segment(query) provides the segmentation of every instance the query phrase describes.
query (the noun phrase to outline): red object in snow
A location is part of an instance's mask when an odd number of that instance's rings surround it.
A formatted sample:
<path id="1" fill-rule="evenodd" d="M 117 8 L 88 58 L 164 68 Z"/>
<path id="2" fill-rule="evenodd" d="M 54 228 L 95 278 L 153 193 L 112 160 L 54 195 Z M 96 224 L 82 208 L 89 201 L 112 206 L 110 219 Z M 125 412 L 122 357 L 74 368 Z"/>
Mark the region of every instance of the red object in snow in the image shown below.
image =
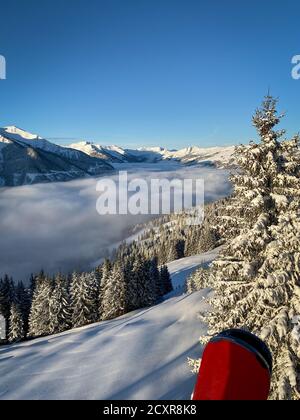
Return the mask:
<path id="1" fill-rule="evenodd" d="M 272 356 L 267 346 L 258 338 L 254 335 L 242 330 L 228 330 L 216 336 L 209 342 L 204 351 L 197 381 L 193 396 L 193 400 L 267 400 L 269 395 L 272 369 Z"/>

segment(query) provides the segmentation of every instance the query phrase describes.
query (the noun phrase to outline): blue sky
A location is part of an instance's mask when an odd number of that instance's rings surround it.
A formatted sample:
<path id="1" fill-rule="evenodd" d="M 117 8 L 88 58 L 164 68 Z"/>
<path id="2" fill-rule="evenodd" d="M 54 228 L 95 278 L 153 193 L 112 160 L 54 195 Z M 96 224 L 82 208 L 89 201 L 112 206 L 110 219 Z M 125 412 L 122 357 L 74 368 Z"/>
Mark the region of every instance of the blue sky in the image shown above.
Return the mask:
<path id="1" fill-rule="evenodd" d="M 300 52 L 299 20 L 300 4 L 295 0 L 239 1 L 235 0 L 76 0 L 8 0 L 1 3 L 0 52 L 7 59 L 7 80 L 0 80 L 1 113 L 0 126 L 14 124 L 65 144 L 77 139 L 91 139 L 107 144 L 117 144 L 128 147 L 140 145 L 161 145 L 172 149 L 194 144 L 207 146 L 245 142 L 256 135 L 251 124 L 251 115 L 270 86 L 272 94 L 280 97 L 280 109 L 288 113 L 284 123 L 289 135 L 300 130 L 300 81 L 291 79 L 292 57 Z"/>

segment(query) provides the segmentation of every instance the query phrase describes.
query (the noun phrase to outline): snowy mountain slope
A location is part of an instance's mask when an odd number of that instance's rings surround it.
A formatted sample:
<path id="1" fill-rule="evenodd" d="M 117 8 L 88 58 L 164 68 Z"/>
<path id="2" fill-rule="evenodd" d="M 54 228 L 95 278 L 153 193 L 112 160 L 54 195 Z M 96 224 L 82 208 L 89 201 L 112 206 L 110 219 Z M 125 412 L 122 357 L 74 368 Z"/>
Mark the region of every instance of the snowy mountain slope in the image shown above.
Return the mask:
<path id="1" fill-rule="evenodd" d="M 102 159 L 108 162 L 113 163 L 127 163 L 132 162 L 136 159 L 134 157 L 130 156 L 130 154 L 123 149 L 116 146 L 103 146 L 94 144 L 94 143 L 84 141 L 82 142 L 76 143 L 69 146 L 69 148 L 83 152 L 90 156 Z"/>
<path id="2" fill-rule="evenodd" d="M 88 142 L 81 142 L 70 145 L 69 147 L 74 149 L 83 151 L 91 156 L 98 156 L 102 158 L 107 158 L 110 163 L 125 163 L 132 162 L 139 163 L 143 162 L 150 163 L 155 163 L 163 161 L 176 161 L 185 164 L 193 164 L 204 163 L 219 167 L 228 167 L 233 165 L 233 160 L 234 146 L 226 147 L 201 148 L 197 147 L 191 147 L 176 151 L 172 151 L 159 147 L 142 148 L 135 150 L 129 149 L 125 149 L 115 146 L 104 146 L 98 145 Z"/>
<path id="3" fill-rule="evenodd" d="M 220 247 L 202 254 L 177 260 L 168 264 L 168 268 L 170 273 L 172 277 L 172 281 L 174 290 L 168 297 L 184 293 L 185 282 L 186 278 L 190 276 L 195 270 L 201 266 L 206 267 L 216 258 L 222 247 Z"/>
<path id="4" fill-rule="evenodd" d="M 103 160 L 89 156 L 80 151 L 62 147 L 54 144 L 42 138 L 30 133 L 16 127 L 0 128 L 0 186 L 16 186 L 43 182 L 62 181 L 66 181 L 85 176 L 100 175 L 113 169 L 110 164 Z"/>
<path id="5" fill-rule="evenodd" d="M 177 152 L 171 152 L 172 159 L 179 159 L 182 163 L 189 164 L 205 162 L 210 162 L 215 165 L 219 167 L 224 167 L 233 166 L 234 162 L 233 156 L 235 148 L 234 145 L 229 147 L 218 147 L 208 148 L 192 147 L 181 150 Z"/>
<path id="6" fill-rule="evenodd" d="M 36 134 L 31 133 L 24 130 L 15 126 L 7 126 L 6 128 L 5 126 L 5 131 L 10 134 L 18 136 L 25 140 L 43 140 L 41 137 Z"/>
<path id="7" fill-rule="evenodd" d="M 57 335 L 9 346 L 0 347 L 0 399 L 125 399 L 129 400 L 140 399 L 160 400 L 165 399 L 174 399 L 178 400 L 189 399 L 195 383 L 195 377 L 191 372 L 186 362 L 188 357 L 200 357 L 202 350 L 198 340 L 206 331 L 206 326 L 200 323 L 197 314 L 209 309 L 205 299 L 210 292 L 204 290 L 194 294 L 171 297 L 157 306 L 131 313 L 117 319 L 73 330 Z M 175 285 L 182 287 L 184 280 L 197 265 L 205 264 L 215 257 L 216 252 L 211 252 L 189 259 L 174 262 L 169 265 Z"/>
<path id="8" fill-rule="evenodd" d="M 112 163 L 142 163 L 140 162 L 154 163 L 163 160 L 163 154 L 162 156 L 163 149 L 157 148 L 149 148 L 151 149 L 144 148 L 135 150 L 131 149 L 124 149 L 120 147 L 116 146 L 104 146 L 90 142 L 85 141 L 77 143 L 71 144 L 69 147 L 83 152 L 91 156 L 98 157 L 105 159 Z"/>

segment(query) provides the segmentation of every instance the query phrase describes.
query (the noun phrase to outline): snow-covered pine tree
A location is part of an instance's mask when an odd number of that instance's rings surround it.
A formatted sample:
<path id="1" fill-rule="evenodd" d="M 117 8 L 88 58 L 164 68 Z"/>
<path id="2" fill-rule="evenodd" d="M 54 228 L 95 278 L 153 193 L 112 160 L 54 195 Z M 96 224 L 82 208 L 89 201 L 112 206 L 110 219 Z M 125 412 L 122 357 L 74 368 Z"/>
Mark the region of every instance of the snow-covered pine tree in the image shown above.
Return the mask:
<path id="1" fill-rule="evenodd" d="M 169 262 L 183 258 L 184 258 L 185 254 L 185 241 L 181 239 L 176 239 L 172 241 L 171 241 L 169 245 L 169 247 L 168 262 Z"/>
<path id="2" fill-rule="evenodd" d="M 70 299 L 68 291 L 68 286 L 66 278 L 60 274 L 57 274 L 55 277 L 53 290 L 51 294 L 49 305 L 49 330 L 51 334 L 54 334 L 62 332 L 70 328 L 71 324 L 70 313 Z"/>
<path id="3" fill-rule="evenodd" d="M 160 272 L 158 266 L 158 259 L 159 258 L 155 257 L 151 260 L 150 265 L 150 275 L 152 279 L 152 283 L 154 284 L 155 298 L 156 301 L 163 296 L 163 288 L 161 283 Z"/>
<path id="4" fill-rule="evenodd" d="M 35 279 L 35 287 L 34 291 L 29 319 L 29 331 L 28 335 L 31 337 L 37 337 L 46 335 L 50 334 L 49 323 L 49 305 L 52 292 L 52 280 L 45 276 L 45 275 L 42 271 Z"/>
<path id="5" fill-rule="evenodd" d="M 76 327 L 76 325 L 79 321 L 81 309 L 80 311 L 80 299 L 81 281 L 81 277 L 80 273 L 76 272 L 73 272 L 71 277 L 70 286 L 70 291 L 71 313 L 71 321 L 72 327 Z"/>
<path id="6" fill-rule="evenodd" d="M 21 311 L 22 315 L 24 332 L 25 336 L 27 335 L 29 326 L 29 317 L 31 306 L 31 294 L 30 289 L 26 288 L 23 283 L 24 282 L 19 282 L 16 287 L 15 290 L 15 299 Z"/>
<path id="7" fill-rule="evenodd" d="M 127 313 L 131 311 L 139 308 L 138 285 L 138 280 L 135 274 L 134 269 L 134 263 L 135 259 L 132 253 L 131 255 L 126 257 L 124 261 L 124 265 L 123 267 L 124 271 L 125 291 L 125 307 Z"/>
<path id="8" fill-rule="evenodd" d="M 103 315 L 103 300 L 105 287 L 109 280 L 111 275 L 112 269 L 112 265 L 111 263 L 107 258 L 102 265 L 101 268 L 102 269 L 98 269 L 100 284 L 99 283 L 98 308 L 98 319 L 101 320 Z"/>
<path id="9" fill-rule="evenodd" d="M 154 305 L 157 301 L 157 285 L 155 276 L 153 276 L 151 259 L 149 260 L 145 258 L 142 265 L 143 267 L 143 281 L 138 283 L 139 284 L 141 288 L 143 297 L 144 297 L 141 302 L 141 307 L 145 307 Z"/>
<path id="10" fill-rule="evenodd" d="M 277 210 L 281 213 L 278 224 L 270 228 L 272 240 L 265 250 L 265 260 L 259 272 L 258 287 L 260 292 L 256 305 L 256 313 L 251 313 L 249 317 L 249 325 L 255 325 L 254 330 L 268 344 L 272 351 L 274 359 L 274 366 L 271 399 L 300 399 L 300 175 L 299 137 L 295 136 L 291 141 L 284 141 L 282 145 L 284 160 L 283 165 L 284 171 L 280 176 L 276 191 L 273 196 Z M 253 316 L 257 317 L 260 321 L 252 320 Z"/>
<path id="11" fill-rule="evenodd" d="M 284 133 L 273 129 L 281 120 L 276 111 L 276 101 L 268 95 L 265 100 L 261 109 L 256 112 L 253 120 L 261 139 L 261 143 L 238 147 L 236 156 L 241 171 L 232 178 L 234 193 L 231 199 L 227 202 L 225 215 L 222 219 L 229 238 L 234 238 L 229 241 L 218 259 L 213 263 L 212 278 L 216 294 L 212 301 L 213 311 L 205 317 L 209 324 L 209 334 L 212 335 L 228 328 L 243 328 L 249 330 L 266 339 L 273 352 L 275 367 L 272 388 L 272 398 L 297 398 L 299 387 L 299 353 L 295 352 L 297 339 L 293 322 L 294 316 L 299 310 L 299 254 L 298 233 L 292 235 L 291 219 L 286 216 L 289 209 L 293 209 L 296 222 L 296 207 L 299 211 L 299 183 L 298 148 L 297 141 L 279 141 Z"/>
<path id="12" fill-rule="evenodd" d="M 155 246 L 159 249 L 156 249 L 156 254 L 155 254 L 158 258 L 159 265 L 167 263 L 168 259 L 168 251 L 166 241 L 167 238 L 165 238 L 161 237 L 158 246 Z"/>
<path id="13" fill-rule="evenodd" d="M 202 290 L 203 289 L 211 286 L 210 281 L 210 277 L 209 270 L 206 268 L 202 267 L 195 272 L 187 279 L 186 286 L 187 293 L 191 293 Z"/>
<path id="14" fill-rule="evenodd" d="M 196 254 L 200 254 L 201 253 L 206 252 L 215 248 L 218 246 L 219 237 L 215 229 L 211 227 L 209 223 L 206 221 L 204 221 L 203 226 L 201 226 L 198 242 L 197 240 L 196 244 L 197 248 L 196 249 Z"/>
<path id="15" fill-rule="evenodd" d="M 37 277 L 32 274 L 31 274 L 29 282 L 29 290 L 31 299 L 32 299 L 34 292 L 36 284 L 36 279 Z M 43 271 L 39 274 L 44 274 Z"/>
<path id="16" fill-rule="evenodd" d="M 11 306 L 15 299 L 15 290 L 13 280 L 6 275 L 5 275 L 4 279 L 0 281 L 0 312 L 3 316 L 5 318 L 6 324 L 6 332 L 8 338 L 9 326 L 9 322 Z"/>
<path id="17" fill-rule="evenodd" d="M 173 287 L 171 277 L 167 266 L 165 265 L 161 267 L 160 275 L 161 279 L 161 283 L 163 288 L 163 293 L 164 295 L 169 293 L 173 291 Z"/>
<path id="18" fill-rule="evenodd" d="M 283 400 L 300 399 L 300 211 L 298 212 L 289 212 L 279 217 L 279 224 L 271 229 L 273 240 L 267 247 L 265 253 L 265 261 L 260 270 L 259 276 L 256 287 L 259 291 L 256 303 L 256 310 L 250 311 L 248 321 L 254 332 L 258 334 L 269 346 L 273 354 L 274 364 L 271 398 Z"/>
<path id="19" fill-rule="evenodd" d="M 100 290 L 102 279 L 99 274 L 100 273 L 96 270 L 92 270 L 92 271 L 88 273 L 89 282 L 90 294 L 92 301 L 94 302 L 93 307 L 93 318 L 97 323 L 100 319 L 99 316 L 99 312 L 100 300 L 99 302 L 100 296 Z"/>
<path id="20" fill-rule="evenodd" d="M 138 251 L 135 248 L 130 255 L 126 260 L 124 270 L 125 274 L 126 294 L 126 307 L 127 311 L 131 311 L 142 307 L 142 301 L 143 297 L 141 291 L 140 281 L 143 276 L 143 266 L 141 257 Z"/>
<path id="21" fill-rule="evenodd" d="M 105 286 L 102 303 L 102 320 L 109 320 L 125 314 L 125 307 L 126 299 L 125 295 L 126 291 L 125 288 L 124 269 L 119 260 L 114 265 L 109 278 Z"/>
<path id="22" fill-rule="evenodd" d="M 17 342 L 21 341 L 25 336 L 24 329 L 24 325 L 22 317 L 22 313 L 20 307 L 17 303 L 13 303 L 11 306 L 9 322 L 9 330 L 8 339 L 10 343 Z"/>
<path id="23" fill-rule="evenodd" d="M 153 305 L 156 301 L 156 286 L 153 281 L 150 271 L 150 266 L 149 262 L 141 253 L 137 253 L 134 258 L 133 268 L 132 273 L 132 280 L 135 287 L 131 294 L 133 296 L 135 304 L 135 309 Z"/>
<path id="24" fill-rule="evenodd" d="M 188 256 L 196 255 L 198 253 L 198 249 L 199 237 L 200 237 L 199 232 L 199 227 L 195 226 L 191 226 L 187 233 L 186 245 L 185 250 L 185 255 Z"/>
<path id="25" fill-rule="evenodd" d="M 72 277 L 71 290 L 72 319 L 72 327 L 79 327 L 93 323 L 98 321 L 99 306 L 98 302 L 98 295 L 99 291 L 98 287 L 95 283 L 95 276 L 91 273 L 84 273 L 82 274 L 74 273 Z"/>

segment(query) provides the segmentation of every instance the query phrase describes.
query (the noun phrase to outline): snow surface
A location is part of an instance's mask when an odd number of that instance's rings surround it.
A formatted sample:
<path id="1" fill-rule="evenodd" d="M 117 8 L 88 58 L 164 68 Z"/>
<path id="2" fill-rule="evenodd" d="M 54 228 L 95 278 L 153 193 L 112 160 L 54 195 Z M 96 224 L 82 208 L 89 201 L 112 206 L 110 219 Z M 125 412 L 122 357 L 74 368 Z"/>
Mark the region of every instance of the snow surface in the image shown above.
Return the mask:
<path id="1" fill-rule="evenodd" d="M 174 296 L 184 292 L 185 281 L 195 270 L 201 266 L 206 267 L 214 260 L 222 248 L 222 246 L 211 251 L 209 251 L 200 255 L 185 258 L 172 262 L 168 264 L 169 271 L 172 277 L 172 283 L 175 291 L 168 295 L 168 297 Z"/>
<path id="2" fill-rule="evenodd" d="M 100 323 L 56 335 L 21 343 L 17 345 L 0 347 L 0 399 L 59 399 L 81 399 L 119 399 L 132 400 L 147 399 L 154 400 L 173 399 L 178 400 L 189 399 L 193 390 L 195 378 L 187 364 L 187 357 L 201 357 L 202 349 L 198 340 L 200 335 L 206 334 L 206 326 L 197 319 L 198 312 L 205 312 L 209 308 L 206 299 L 211 292 L 207 289 L 190 295 L 173 296 L 156 306 L 131 313 L 114 320 Z M 186 278 L 197 266 L 208 263 L 214 259 L 218 250 L 168 264 L 176 287 L 182 287 Z"/>

